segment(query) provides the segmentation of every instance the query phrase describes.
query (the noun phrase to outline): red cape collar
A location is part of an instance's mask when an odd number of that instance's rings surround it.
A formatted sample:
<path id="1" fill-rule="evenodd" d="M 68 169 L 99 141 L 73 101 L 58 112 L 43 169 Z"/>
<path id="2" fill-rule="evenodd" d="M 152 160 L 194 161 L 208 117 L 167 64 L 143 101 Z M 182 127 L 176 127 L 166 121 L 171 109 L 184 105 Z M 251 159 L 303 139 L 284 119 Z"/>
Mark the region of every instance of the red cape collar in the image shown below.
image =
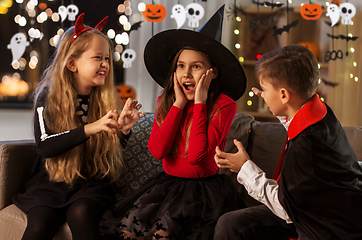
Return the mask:
<path id="1" fill-rule="evenodd" d="M 318 122 L 325 117 L 325 116 L 327 112 L 327 108 L 325 104 L 320 100 L 317 94 L 315 94 L 310 101 L 307 102 L 296 114 L 293 118 L 289 126 L 288 131 L 288 136 L 289 140 L 291 140 L 308 127 Z"/>

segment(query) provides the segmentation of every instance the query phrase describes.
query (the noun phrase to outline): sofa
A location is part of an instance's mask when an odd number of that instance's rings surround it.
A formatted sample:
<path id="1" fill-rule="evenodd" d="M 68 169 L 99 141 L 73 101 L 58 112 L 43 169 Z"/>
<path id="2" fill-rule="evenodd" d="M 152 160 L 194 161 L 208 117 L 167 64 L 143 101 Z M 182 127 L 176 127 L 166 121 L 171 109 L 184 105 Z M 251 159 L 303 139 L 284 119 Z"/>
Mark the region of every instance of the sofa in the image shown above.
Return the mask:
<path id="1" fill-rule="evenodd" d="M 21 141 L 6 141 L 0 142 L 0 240 L 20 240 L 27 223 L 26 215 L 11 202 L 11 199 L 14 194 L 21 191 L 27 178 L 34 169 L 34 165 L 37 154 L 35 143 L 33 140 L 25 140 Z M 230 152 L 236 152 L 237 150 L 233 143 L 233 139 L 237 139 L 242 142 L 249 155 L 258 166 L 266 172 L 267 178 L 272 176 L 282 150 L 284 142 L 286 138 L 286 132 L 281 124 L 273 122 L 261 122 L 257 120 L 252 116 L 244 113 L 238 113 L 235 117 L 228 135 L 226 144 L 225 151 Z M 154 115 L 148 113 L 144 118 L 140 119 L 133 127 L 131 136 L 124 154 L 125 169 L 122 175 L 113 185 L 117 198 L 121 199 L 139 188 L 142 184 L 146 183 L 151 176 L 161 171 L 163 171 L 161 161 L 153 158 L 148 150 L 147 145 L 148 139 L 152 128 Z M 362 127 L 344 127 L 347 136 L 356 154 L 360 164 L 362 163 Z M 226 169 L 221 169 L 220 173 L 229 175 L 243 199 L 248 206 L 254 206 L 260 203 L 248 196 L 244 188 L 236 180 L 236 173 L 233 173 Z M 72 239 L 68 225 L 65 223 L 59 230 L 53 239 L 62 240 Z"/>

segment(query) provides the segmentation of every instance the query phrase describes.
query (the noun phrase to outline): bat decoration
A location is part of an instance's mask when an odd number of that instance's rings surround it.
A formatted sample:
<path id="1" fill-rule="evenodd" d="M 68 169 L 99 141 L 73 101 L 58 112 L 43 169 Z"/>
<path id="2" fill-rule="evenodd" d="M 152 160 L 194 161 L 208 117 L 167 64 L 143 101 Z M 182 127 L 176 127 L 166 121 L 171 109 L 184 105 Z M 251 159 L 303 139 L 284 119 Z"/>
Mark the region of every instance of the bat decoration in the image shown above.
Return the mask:
<path id="1" fill-rule="evenodd" d="M 354 41 L 358 39 L 360 37 L 352 37 L 341 35 L 336 36 L 334 35 L 327 34 L 327 36 L 333 39 L 339 39 L 339 38 L 343 40 L 346 40 L 347 42 L 351 40 Z"/>
<path id="2" fill-rule="evenodd" d="M 338 83 L 336 83 L 328 81 L 322 78 L 321 77 L 322 82 L 328 86 L 335 87 L 338 85 L 340 84 Z"/>
<path id="3" fill-rule="evenodd" d="M 141 23 L 144 21 L 140 21 L 138 22 L 137 22 L 133 24 L 132 25 L 129 31 L 130 32 L 134 30 L 139 30 L 137 29 L 141 27 Z"/>
<path id="4" fill-rule="evenodd" d="M 284 27 L 275 30 L 274 33 L 277 34 L 281 35 L 284 32 L 288 32 L 289 34 L 289 30 L 293 27 L 295 27 L 300 23 L 298 22 L 302 19 L 298 19 L 294 21 L 291 24 L 283 26 Z"/>
<path id="5" fill-rule="evenodd" d="M 258 2 L 253 0 L 252 2 L 257 5 L 269 7 L 273 7 L 271 8 L 277 7 L 279 8 L 283 6 L 285 4 L 279 3 L 271 3 L 266 1 L 264 2 Z"/>

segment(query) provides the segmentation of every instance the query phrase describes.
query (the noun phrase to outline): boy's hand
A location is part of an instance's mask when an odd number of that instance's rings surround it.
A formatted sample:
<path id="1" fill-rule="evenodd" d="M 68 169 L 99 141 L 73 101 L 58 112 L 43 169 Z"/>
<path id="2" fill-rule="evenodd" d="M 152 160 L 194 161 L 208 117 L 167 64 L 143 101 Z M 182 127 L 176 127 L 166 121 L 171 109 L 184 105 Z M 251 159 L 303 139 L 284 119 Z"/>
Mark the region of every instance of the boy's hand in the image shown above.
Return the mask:
<path id="1" fill-rule="evenodd" d="M 119 128 L 125 136 L 129 134 L 132 127 L 138 120 L 146 115 L 143 111 L 142 113 L 137 112 L 141 109 L 142 105 L 138 104 L 138 100 L 133 100 L 129 97 L 126 102 L 118 119 L 118 123 L 119 123 L 121 127 Z"/>
<path id="2" fill-rule="evenodd" d="M 235 139 L 234 138 L 234 143 L 237 148 L 238 148 L 238 152 L 234 154 L 232 153 L 226 153 L 222 151 L 217 147 L 216 148 L 216 153 L 214 157 L 216 163 L 219 168 L 229 168 L 231 172 L 239 172 L 241 168 L 246 161 L 250 159 L 249 155 L 248 154 L 244 148 L 241 142 Z"/>
<path id="3" fill-rule="evenodd" d="M 117 119 L 119 118 L 119 113 L 115 110 L 110 110 L 108 113 L 98 120 L 92 123 L 84 125 L 84 129 L 85 135 L 88 137 L 92 135 L 96 134 L 102 131 L 105 131 L 114 134 L 117 132 L 116 129 L 120 129 L 122 126 L 118 123 Z"/>

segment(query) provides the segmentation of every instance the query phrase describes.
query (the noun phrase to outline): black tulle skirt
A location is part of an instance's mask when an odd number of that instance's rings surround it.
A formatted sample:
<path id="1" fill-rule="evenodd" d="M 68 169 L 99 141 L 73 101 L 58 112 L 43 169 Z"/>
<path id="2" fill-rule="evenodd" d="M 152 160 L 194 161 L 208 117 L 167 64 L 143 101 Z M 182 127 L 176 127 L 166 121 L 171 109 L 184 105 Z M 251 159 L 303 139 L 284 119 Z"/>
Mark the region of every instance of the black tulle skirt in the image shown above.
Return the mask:
<path id="1" fill-rule="evenodd" d="M 175 239 L 213 239 L 214 228 L 218 219 L 223 213 L 244 207 L 235 189 L 228 176 L 221 174 L 217 174 L 210 177 L 193 179 L 170 176 L 165 173 L 161 173 L 156 176 L 147 184 L 135 193 L 117 203 L 108 211 L 104 214 L 100 223 L 100 239 L 124 239 L 121 237 L 124 230 L 131 232 L 136 236 L 141 236 L 147 239 L 151 239 L 153 234 L 159 230 L 168 230 Z"/>

